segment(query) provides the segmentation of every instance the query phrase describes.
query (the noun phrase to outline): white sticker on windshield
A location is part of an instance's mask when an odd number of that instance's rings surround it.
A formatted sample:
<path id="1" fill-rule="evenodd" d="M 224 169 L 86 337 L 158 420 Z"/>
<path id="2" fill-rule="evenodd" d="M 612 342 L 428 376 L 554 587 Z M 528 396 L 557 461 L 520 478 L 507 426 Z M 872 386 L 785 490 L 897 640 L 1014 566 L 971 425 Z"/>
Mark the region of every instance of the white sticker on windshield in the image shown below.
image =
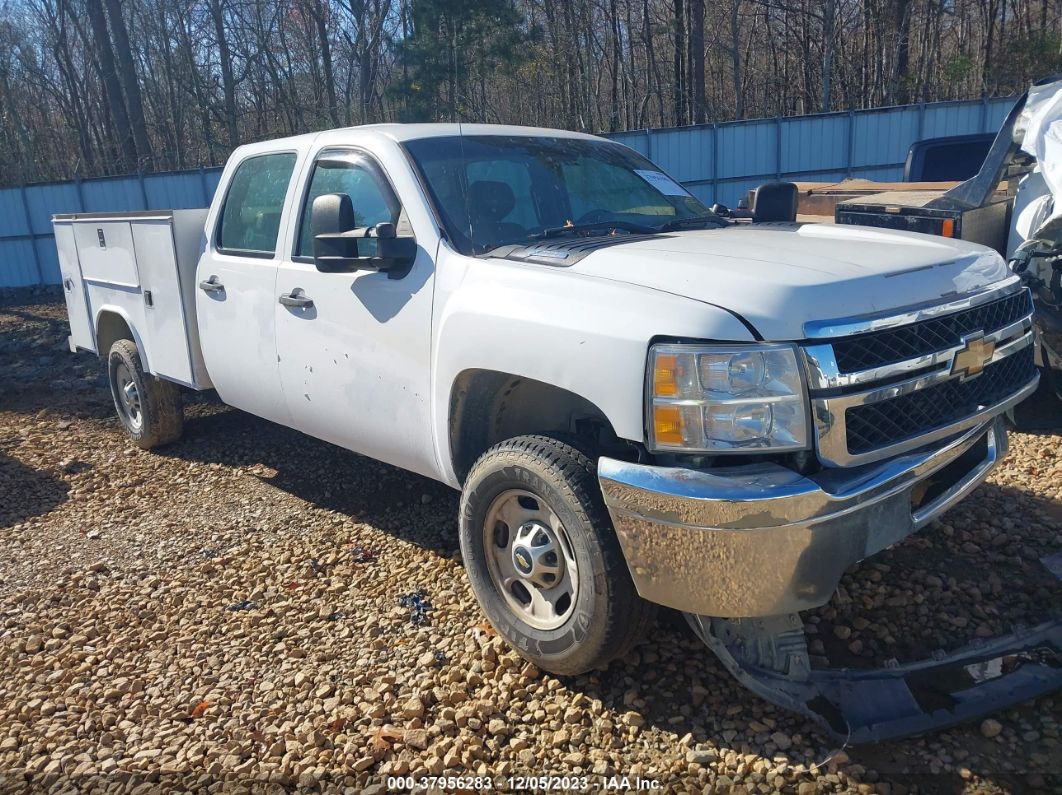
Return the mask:
<path id="1" fill-rule="evenodd" d="M 689 192 L 677 182 L 667 175 L 661 172 L 648 170 L 637 170 L 636 168 L 635 172 L 652 186 L 665 195 L 684 196 L 690 196 Z"/>

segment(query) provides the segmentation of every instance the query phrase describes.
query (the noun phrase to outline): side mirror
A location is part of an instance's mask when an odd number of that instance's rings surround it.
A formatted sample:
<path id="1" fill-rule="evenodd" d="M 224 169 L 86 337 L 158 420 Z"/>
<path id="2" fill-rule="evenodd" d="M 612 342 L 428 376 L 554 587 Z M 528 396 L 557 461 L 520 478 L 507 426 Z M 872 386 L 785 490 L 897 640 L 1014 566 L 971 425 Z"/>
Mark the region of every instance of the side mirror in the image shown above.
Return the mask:
<path id="1" fill-rule="evenodd" d="M 761 185 L 752 191 L 752 211 L 755 222 L 795 222 L 797 215 L 799 196 L 798 187 L 791 182 L 774 182 Z"/>
<path id="2" fill-rule="evenodd" d="M 314 199 L 311 209 L 310 224 L 313 241 L 313 254 L 315 265 L 321 272 L 349 272 L 357 270 L 356 260 L 358 255 L 357 241 L 348 234 L 355 229 L 355 218 L 352 203 L 349 195 L 336 193 L 321 195 Z"/>
<path id="3" fill-rule="evenodd" d="M 313 201 L 310 220 L 315 266 L 321 272 L 351 272 L 359 270 L 387 271 L 392 278 L 403 277 L 412 265 L 417 253 L 416 239 L 412 236 L 397 236 L 394 224 L 382 223 L 372 227 L 357 228 L 350 195 L 336 193 L 319 196 Z"/>

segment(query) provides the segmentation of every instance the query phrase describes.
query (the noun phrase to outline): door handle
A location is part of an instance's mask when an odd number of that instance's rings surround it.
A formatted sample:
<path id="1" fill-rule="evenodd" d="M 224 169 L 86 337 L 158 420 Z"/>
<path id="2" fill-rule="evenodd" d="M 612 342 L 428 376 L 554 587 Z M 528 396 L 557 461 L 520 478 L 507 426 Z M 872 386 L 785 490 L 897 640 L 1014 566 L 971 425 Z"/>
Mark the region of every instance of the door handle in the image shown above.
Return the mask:
<path id="1" fill-rule="evenodd" d="M 208 280 L 200 281 L 199 284 L 199 288 L 205 292 L 211 293 L 216 292 L 224 291 L 224 285 L 217 281 L 217 276 L 211 276 Z"/>
<path id="2" fill-rule="evenodd" d="M 308 308 L 313 306 L 313 300 L 303 294 L 299 290 L 295 290 L 290 293 L 280 295 L 279 299 L 279 303 L 284 306 L 300 308 Z"/>
<path id="3" fill-rule="evenodd" d="M 66 278 L 63 283 L 64 287 L 67 291 L 72 291 L 74 286 L 72 279 Z"/>

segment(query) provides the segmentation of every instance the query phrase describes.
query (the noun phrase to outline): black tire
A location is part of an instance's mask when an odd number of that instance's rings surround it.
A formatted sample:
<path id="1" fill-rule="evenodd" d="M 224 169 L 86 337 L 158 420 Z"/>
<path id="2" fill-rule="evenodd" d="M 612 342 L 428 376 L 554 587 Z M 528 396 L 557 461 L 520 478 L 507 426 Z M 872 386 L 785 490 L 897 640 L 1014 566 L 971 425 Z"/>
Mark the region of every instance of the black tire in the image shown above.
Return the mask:
<path id="1" fill-rule="evenodd" d="M 113 343 L 108 356 L 108 378 L 118 418 L 129 437 L 141 449 L 150 449 L 176 441 L 183 434 L 183 406 L 179 387 L 171 382 L 162 380 L 144 372 L 138 348 L 133 341 L 123 339 Z M 129 398 L 125 388 L 131 384 L 136 398 Z M 136 410 L 130 405 L 135 402 Z"/>
<path id="2" fill-rule="evenodd" d="M 1059 424 L 1059 418 L 1062 414 L 1062 374 L 1048 366 L 1040 368 L 1040 383 L 1038 389 L 1025 400 L 1006 412 L 1010 425 L 1015 431 L 1032 433 L 1055 429 Z M 1049 361 L 1045 350 L 1043 356 L 1045 362 Z"/>
<path id="3" fill-rule="evenodd" d="M 1042 352 L 1042 360 L 1045 364 L 1042 371 L 1042 378 L 1046 383 L 1047 387 L 1055 397 L 1056 401 L 1055 410 L 1062 408 L 1062 370 L 1052 367 L 1051 363 L 1051 359 L 1045 346 Z"/>
<path id="4" fill-rule="evenodd" d="M 516 437 L 496 445 L 478 458 L 463 487 L 460 512 L 460 545 L 471 585 L 492 626 L 524 657 L 542 669 L 558 675 L 573 675 L 602 667 L 626 653 L 644 635 L 658 607 L 642 599 L 636 591 L 597 484 L 596 465 L 584 452 L 556 439 L 537 435 Z M 494 501 L 513 490 L 530 492 L 543 501 L 561 522 L 578 569 L 578 587 L 567 619 L 558 628 L 542 629 L 532 626 L 511 606 L 491 575 L 484 526 Z"/>

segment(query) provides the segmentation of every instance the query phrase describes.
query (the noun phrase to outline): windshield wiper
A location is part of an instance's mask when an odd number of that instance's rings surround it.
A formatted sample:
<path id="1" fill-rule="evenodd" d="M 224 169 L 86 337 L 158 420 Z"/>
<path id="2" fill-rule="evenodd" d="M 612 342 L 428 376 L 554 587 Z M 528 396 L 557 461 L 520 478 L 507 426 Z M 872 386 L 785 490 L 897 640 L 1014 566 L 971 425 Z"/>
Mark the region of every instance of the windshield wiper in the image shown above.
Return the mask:
<path id="1" fill-rule="evenodd" d="M 562 226 L 543 229 L 541 232 L 529 235 L 529 239 L 547 239 L 562 236 L 568 234 L 575 234 L 597 230 L 620 230 L 637 234 L 655 234 L 659 232 L 659 228 L 621 220 L 613 220 Z"/>
<path id="2" fill-rule="evenodd" d="M 723 227 L 727 225 L 725 220 L 715 214 L 682 219 L 676 219 L 665 223 L 654 228 L 654 231 L 666 232 L 684 229 L 710 225 L 718 227 Z"/>

